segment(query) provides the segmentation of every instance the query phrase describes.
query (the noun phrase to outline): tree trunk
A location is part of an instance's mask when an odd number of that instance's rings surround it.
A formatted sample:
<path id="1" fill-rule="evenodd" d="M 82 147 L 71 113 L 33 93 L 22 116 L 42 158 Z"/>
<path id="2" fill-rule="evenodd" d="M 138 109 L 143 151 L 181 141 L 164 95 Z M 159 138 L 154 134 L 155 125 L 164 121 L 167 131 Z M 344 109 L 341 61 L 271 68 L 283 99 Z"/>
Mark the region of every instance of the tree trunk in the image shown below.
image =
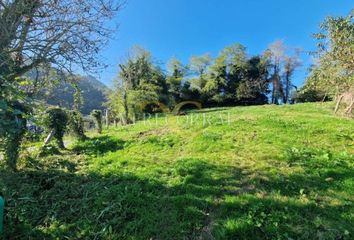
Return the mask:
<path id="1" fill-rule="evenodd" d="M 22 139 L 26 131 L 26 119 L 25 119 L 21 116 L 17 117 L 15 117 L 16 125 L 16 127 L 13 132 L 9 132 L 11 133 L 4 139 L 5 145 L 4 155 L 4 159 L 7 165 L 7 167 L 14 171 L 16 171 L 17 162 L 19 155 L 20 148 Z"/>
<path id="2" fill-rule="evenodd" d="M 339 95 L 339 100 L 338 98 L 336 106 L 334 112 L 335 113 L 337 113 L 338 110 L 341 102 L 344 96 L 345 95 L 341 95 L 340 97 Z"/>
<path id="3" fill-rule="evenodd" d="M 354 98 L 346 110 L 345 113 L 349 115 L 353 112 L 354 104 Z"/>
<path id="4" fill-rule="evenodd" d="M 56 133 L 55 129 L 52 129 L 45 140 L 44 145 L 47 145 L 51 140 L 55 134 Z"/>
<path id="5" fill-rule="evenodd" d="M 286 72 L 286 81 L 285 90 L 285 94 L 284 103 L 287 104 L 289 100 L 290 90 L 290 81 L 289 72 Z"/>
<path id="6" fill-rule="evenodd" d="M 275 93 L 274 84 L 274 80 L 273 83 L 272 96 L 271 103 L 274 104 L 275 102 Z"/>
<path id="7" fill-rule="evenodd" d="M 109 126 L 109 111 L 107 108 L 106 110 L 105 118 L 106 122 L 106 127 L 108 130 Z"/>
<path id="8" fill-rule="evenodd" d="M 129 112 L 128 102 L 127 97 L 127 93 L 125 89 L 123 96 L 124 112 L 123 122 L 124 126 L 126 124 L 128 124 Z"/>

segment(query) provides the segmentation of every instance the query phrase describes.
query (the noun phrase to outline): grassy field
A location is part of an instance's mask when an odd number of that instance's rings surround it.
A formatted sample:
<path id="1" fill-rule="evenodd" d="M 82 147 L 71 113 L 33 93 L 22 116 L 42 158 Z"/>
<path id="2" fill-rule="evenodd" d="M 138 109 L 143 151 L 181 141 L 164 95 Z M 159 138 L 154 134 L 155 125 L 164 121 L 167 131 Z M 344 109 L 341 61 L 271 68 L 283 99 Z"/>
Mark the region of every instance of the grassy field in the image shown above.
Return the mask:
<path id="1" fill-rule="evenodd" d="M 354 121 L 332 115 L 332 104 L 299 104 L 288 106 L 265 106 L 206 109 L 178 117 L 172 116 L 153 118 L 128 126 L 108 129 L 100 136 L 92 134 L 89 141 L 73 143 L 63 153 L 39 158 L 33 148 L 23 153 L 20 172 L 13 173 L 0 170 L 0 191 L 6 196 L 5 239 L 354 239 Z"/>

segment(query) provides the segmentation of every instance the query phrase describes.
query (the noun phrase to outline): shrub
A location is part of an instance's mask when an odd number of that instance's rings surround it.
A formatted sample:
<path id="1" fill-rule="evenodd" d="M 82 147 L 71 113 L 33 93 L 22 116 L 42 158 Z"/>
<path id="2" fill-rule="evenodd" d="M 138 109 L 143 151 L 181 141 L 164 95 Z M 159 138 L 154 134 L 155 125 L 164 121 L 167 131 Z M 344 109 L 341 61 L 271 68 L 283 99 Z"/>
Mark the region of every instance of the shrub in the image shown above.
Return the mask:
<path id="1" fill-rule="evenodd" d="M 303 89 L 301 90 L 296 92 L 293 97 L 294 101 L 298 103 L 310 102 L 329 101 L 332 99 L 323 92 L 324 91 L 309 89 Z"/>
<path id="2" fill-rule="evenodd" d="M 56 107 L 47 110 L 45 116 L 44 123 L 48 129 L 50 131 L 54 130 L 54 138 L 55 138 L 59 148 L 64 149 L 63 137 L 67 127 L 68 121 L 68 117 L 67 113 L 63 109 Z"/>
<path id="3" fill-rule="evenodd" d="M 91 116 L 95 119 L 96 129 L 97 127 L 97 131 L 100 135 L 102 132 L 102 111 L 100 110 L 94 110 L 91 112 Z"/>
<path id="4" fill-rule="evenodd" d="M 80 112 L 75 110 L 73 110 L 69 112 L 69 127 L 70 131 L 74 134 L 77 139 L 82 141 L 86 139 L 87 138 L 84 132 L 83 120 L 82 116 Z"/>

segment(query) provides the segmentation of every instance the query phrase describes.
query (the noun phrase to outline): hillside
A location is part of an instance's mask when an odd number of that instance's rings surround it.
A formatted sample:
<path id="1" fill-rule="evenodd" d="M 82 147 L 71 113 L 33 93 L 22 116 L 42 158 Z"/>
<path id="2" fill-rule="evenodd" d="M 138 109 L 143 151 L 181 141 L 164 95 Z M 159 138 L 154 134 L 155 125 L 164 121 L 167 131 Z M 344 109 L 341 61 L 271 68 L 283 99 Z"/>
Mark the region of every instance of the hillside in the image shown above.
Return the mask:
<path id="1" fill-rule="evenodd" d="M 81 89 L 84 102 L 81 110 L 83 114 L 88 115 L 94 109 L 103 109 L 103 105 L 106 101 L 106 93 L 109 89 L 104 84 L 92 76 L 82 76 L 78 82 L 78 87 Z M 71 108 L 73 104 L 73 98 L 74 88 L 68 83 L 63 82 L 56 86 L 50 92 L 46 94 L 46 99 L 45 99 L 48 104 L 62 106 L 67 108 Z"/>
<path id="2" fill-rule="evenodd" d="M 280 106 L 267 105 L 261 106 L 205 109 L 177 117 L 170 115 L 139 122 L 133 125 L 108 129 L 100 136 L 90 132 L 90 140 L 71 144 L 68 150 L 56 155 L 40 158 L 29 152 L 24 155 L 19 173 L 0 171 L 0 190 L 7 198 L 5 238 L 18 239 L 320 239 L 354 239 L 354 124 L 353 120 L 332 115 L 332 103 L 318 103 Z"/>

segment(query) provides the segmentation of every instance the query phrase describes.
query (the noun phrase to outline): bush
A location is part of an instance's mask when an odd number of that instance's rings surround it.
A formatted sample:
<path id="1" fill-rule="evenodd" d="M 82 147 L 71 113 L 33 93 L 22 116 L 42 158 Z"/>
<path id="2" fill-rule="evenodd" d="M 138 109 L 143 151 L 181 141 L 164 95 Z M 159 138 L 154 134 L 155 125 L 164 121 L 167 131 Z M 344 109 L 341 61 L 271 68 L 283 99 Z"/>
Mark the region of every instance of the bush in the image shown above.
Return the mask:
<path id="1" fill-rule="evenodd" d="M 82 116 L 80 112 L 75 110 L 73 110 L 69 112 L 69 128 L 72 133 L 77 137 L 77 139 L 82 141 L 86 139 L 87 138 L 84 132 L 83 120 Z"/>
<path id="2" fill-rule="evenodd" d="M 313 102 L 325 101 L 329 101 L 331 100 L 329 96 L 326 95 L 323 91 L 310 89 L 304 89 L 299 91 L 298 91 L 294 94 L 293 98 L 296 103 Z"/>
<path id="3" fill-rule="evenodd" d="M 102 132 L 102 111 L 100 110 L 94 110 L 91 112 L 91 116 L 95 119 L 96 129 L 97 127 L 97 131 L 100 135 Z"/>
<path id="4" fill-rule="evenodd" d="M 57 107 L 55 107 L 47 110 L 45 116 L 44 123 L 48 129 L 50 131 L 54 130 L 54 138 L 55 138 L 59 148 L 64 149 L 63 137 L 67 127 L 68 121 L 68 116 L 65 110 L 62 109 Z"/>

